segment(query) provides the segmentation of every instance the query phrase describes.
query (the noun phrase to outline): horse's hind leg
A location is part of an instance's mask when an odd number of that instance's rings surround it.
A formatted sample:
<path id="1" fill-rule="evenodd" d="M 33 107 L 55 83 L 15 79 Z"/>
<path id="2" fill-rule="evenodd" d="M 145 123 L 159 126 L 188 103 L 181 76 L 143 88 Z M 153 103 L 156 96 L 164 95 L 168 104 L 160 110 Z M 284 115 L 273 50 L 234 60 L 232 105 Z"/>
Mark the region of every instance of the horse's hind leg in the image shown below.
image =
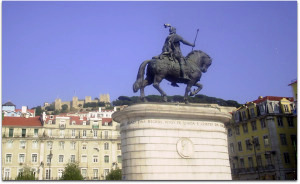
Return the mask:
<path id="1" fill-rule="evenodd" d="M 194 86 L 199 87 L 194 91 L 189 93 L 191 94 L 188 95 L 192 96 L 196 95 L 203 87 L 203 85 L 199 83 L 195 83 L 197 84 L 194 84 Z"/>
<path id="2" fill-rule="evenodd" d="M 159 84 L 162 80 L 162 77 L 159 77 L 155 76 L 153 84 L 154 88 L 156 88 L 160 93 L 163 98 L 163 101 L 166 102 L 167 102 L 167 96 L 165 92 L 161 89 Z"/>
<path id="3" fill-rule="evenodd" d="M 187 85 L 185 92 L 184 99 L 185 103 L 188 104 L 189 103 L 188 100 L 188 93 L 190 92 L 191 88 L 193 85 L 192 81 L 191 83 L 190 81 Z"/>
<path id="4" fill-rule="evenodd" d="M 141 101 L 146 102 L 147 102 L 147 101 L 145 97 L 144 89 L 148 84 L 149 86 L 149 83 L 147 79 L 145 79 L 142 84 L 142 85 L 140 89 L 140 97 Z"/>

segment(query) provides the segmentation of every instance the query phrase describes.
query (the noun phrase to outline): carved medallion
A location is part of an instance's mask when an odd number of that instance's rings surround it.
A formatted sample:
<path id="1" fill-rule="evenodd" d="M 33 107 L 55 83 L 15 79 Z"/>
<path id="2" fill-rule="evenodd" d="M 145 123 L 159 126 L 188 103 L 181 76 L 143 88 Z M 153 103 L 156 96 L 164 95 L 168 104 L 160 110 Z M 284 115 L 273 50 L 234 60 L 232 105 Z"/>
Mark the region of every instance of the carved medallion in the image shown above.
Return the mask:
<path id="1" fill-rule="evenodd" d="M 194 152 L 194 146 L 191 140 L 187 138 L 180 138 L 177 143 L 177 151 L 179 155 L 183 158 L 191 158 L 193 156 Z"/>

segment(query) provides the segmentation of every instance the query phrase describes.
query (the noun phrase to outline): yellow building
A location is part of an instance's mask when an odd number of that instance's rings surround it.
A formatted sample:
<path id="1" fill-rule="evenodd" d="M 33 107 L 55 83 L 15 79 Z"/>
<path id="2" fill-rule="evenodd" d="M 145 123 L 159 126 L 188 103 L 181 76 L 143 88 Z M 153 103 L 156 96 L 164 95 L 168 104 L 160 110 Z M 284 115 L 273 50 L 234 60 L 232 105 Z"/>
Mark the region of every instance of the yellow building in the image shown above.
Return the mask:
<path id="1" fill-rule="evenodd" d="M 115 111 L 111 110 L 102 110 L 95 112 L 70 114 L 50 115 L 43 114 L 43 116 L 34 118 L 22 118 L 11 120 L 10 117 L 5 117 L 3 121 L 2 128 L 2 178 L 6 180 L 10 179 L 14 180 L 25 165 L 35 171 L 35 175 L 38 180 L 58 180 L 62 175 L 63 170 L 68 162 L 78 162 L 83 177 L 87 180 L 104 180 L 106 176 L 112 169 L 117 167 L 122 168 L 121 147 L 119 128 L 119 124 L 111 120 L 111 114 Z"/>
<path id="2" fill-rule="evenodd" d="M 296 175 L 297 161 L 296 155 L 297 125 L 297 117 L 293 113 L 295 106 L 293 102 L 293 98 L 267 96 L 265 97 L 260 97 L 255 101 L 247 103 L 233 112 L 233 118 L 231 122 L 228 126 L 228 144 L 231 168 L 232 168 L 232 176 L 233 180 L 245 180 L 268 179 L 282 180 L 295 179 Z"/>

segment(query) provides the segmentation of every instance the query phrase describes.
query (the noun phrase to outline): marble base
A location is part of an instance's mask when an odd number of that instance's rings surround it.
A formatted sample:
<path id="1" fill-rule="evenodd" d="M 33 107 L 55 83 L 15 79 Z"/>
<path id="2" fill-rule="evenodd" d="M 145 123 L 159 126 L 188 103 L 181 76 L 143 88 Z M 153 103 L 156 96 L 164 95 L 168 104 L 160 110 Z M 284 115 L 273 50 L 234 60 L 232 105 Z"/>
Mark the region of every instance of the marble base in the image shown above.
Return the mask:
<path id="1" fill-rule="evenodd" d="M 230 109 L 216 105 L 207 105 L 161 104 L 153 104 L 146 103 L 133 105 L 113 114 L 113 119 L 120 123 L 121 132 L 122 158 L 122 174 L 123 180 L 231 180 L 231 171 L 229 161 L 227 141 L 227 133 L 224 124 L 228 122 L 231 118 Z"/>

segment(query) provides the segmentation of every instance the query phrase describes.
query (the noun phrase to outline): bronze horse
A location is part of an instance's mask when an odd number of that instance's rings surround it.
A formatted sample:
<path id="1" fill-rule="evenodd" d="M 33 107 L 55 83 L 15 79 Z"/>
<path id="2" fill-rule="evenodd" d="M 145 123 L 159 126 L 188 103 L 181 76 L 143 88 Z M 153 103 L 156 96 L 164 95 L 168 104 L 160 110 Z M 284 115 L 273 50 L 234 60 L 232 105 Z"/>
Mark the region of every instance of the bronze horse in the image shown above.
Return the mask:
<path id="1" fill-rule="evenodd" d="M 191 80 L 187 81 L 181 80 L 180 75 L 180 68 L 179 63 L 174 60 L 170 60 L 170 59 L 167 55 L 161 59 L 158 58 L 144 61 L 140 66 L 137 76 L 137 79 L 133 85 L 133 91 L 136 92 L 140 89 L 140 97 L 142 101 L 146 101 L 144 92 L 144 88 L 149 85 L 153 84 L 154 88 L 158 90 L 163 98 L 163 101 L 167 102 L 167 96 L 165 92 L 161 89 L 159 85 L 162 80 L 165 79 L 169 81 L 173 84 L 178 83 L 182 83 L 187 84 L 185 91 L 184 99 L 185 103 L 188 103 L 188 94 L 190 91 L 190 96 L 196 95 L 202 88 L 202 84 L 198 83 L 202 75 L 202 72 L 205 73 L 211 64 L 213 60 L 207 54 L 199 50 L 194 50 L 187 55 L 186 60 L 187 64 L 184 68 L 185 72 Z M 192 85 L 198 87 L 194 92 L 191 92 Z M 147 70 L 146 77 L 144 80 L 145 69 L 148 65 Z"/>

